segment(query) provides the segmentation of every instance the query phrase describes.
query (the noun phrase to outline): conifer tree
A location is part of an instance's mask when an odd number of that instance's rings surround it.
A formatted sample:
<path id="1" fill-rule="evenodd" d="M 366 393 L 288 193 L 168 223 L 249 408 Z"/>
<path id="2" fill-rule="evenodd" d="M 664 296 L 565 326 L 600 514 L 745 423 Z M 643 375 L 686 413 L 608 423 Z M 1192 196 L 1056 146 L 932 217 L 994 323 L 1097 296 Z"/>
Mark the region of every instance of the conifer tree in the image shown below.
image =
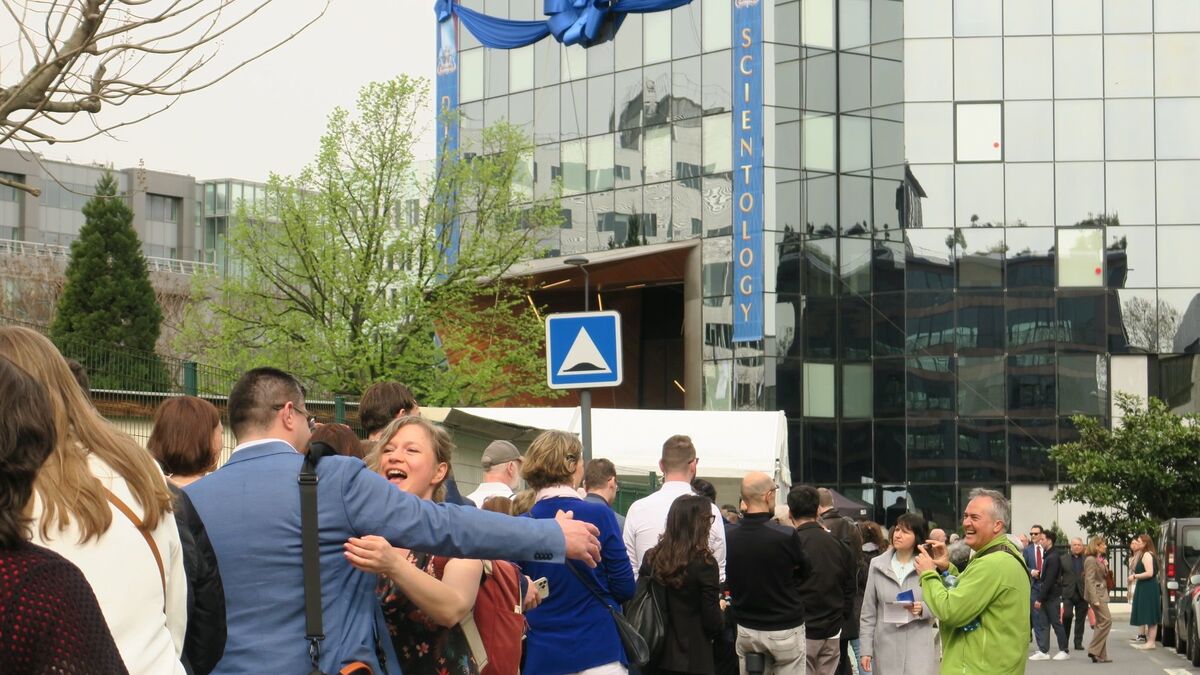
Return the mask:
<path id="1" fill-rule="evenodd" d="M 170 384 L 164 364 L 154 351 L 161 328 L 162 313 L 156 299 L 138 237 L 132 226 L 133 212 L 119 194 L 117 180 L 107 172 L 97 183 L 96 194 L 83 208 L 85 222 L 76 241 L 72 243 L 65 284 L 51 328 L 51 336 L 65 355 L 76 359 L 88 369 L 93 388 L 114 388 L 130 390 L 161 390 Z"/>

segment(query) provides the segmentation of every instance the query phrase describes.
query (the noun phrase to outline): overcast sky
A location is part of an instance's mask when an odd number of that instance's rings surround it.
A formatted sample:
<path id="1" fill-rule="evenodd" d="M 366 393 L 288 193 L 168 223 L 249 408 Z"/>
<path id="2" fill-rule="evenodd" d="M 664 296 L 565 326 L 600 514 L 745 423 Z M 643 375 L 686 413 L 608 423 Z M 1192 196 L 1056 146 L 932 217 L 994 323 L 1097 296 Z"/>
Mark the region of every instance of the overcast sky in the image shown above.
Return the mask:
<path id="1" fill-rule="evenodd" d="M 334 0 L 323 18 L 292 41 L 207 90 L 184 96 L 170 109 L 146 121 L 116 131 L 117 140 L 99 138 L 72 145 L 38 146 L 45 157 L 83 163 L 98 162 L 125 169 L 144 161 L 146 168 L 192 175 L 200 179 L 227 177 L 264 181 L 270 173 L 294 174 L 313 158 L 328 114 L 336 106 L 353 107 L 358 89 L 368 82 L 390 79 L 402 73 L 432 79 L 435 59 L 435 23 L 432 0 Z M 276 0 L 271 14 L 237 29 L 221 48 L 221 59 L 248 55 L 299 27 L 324 4 L 323 0 Z M 432 157 L 433 143 L 427 139 L 417 156 Z M 432 93 L 426 109 L 427 121 L 432 124 Z M 6 56 L 0 44 L 0 58 Z"/>

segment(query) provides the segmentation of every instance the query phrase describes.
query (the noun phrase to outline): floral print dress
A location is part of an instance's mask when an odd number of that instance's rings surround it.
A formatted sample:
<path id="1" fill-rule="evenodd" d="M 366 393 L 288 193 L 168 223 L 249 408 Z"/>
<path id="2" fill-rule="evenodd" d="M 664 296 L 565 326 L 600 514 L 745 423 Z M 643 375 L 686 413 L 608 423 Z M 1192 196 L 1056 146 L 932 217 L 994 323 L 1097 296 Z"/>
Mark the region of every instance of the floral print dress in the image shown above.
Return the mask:
<path id="1" fill-rule="evenodd" d="M 392 642 L 403 672 L 436 675 L 479 675 L 479 669 L 471 653 L 466 637 L 459 626 L 447 628 L 436 623 L 413 603 L 388 579 L 380 577 L 377 594 L 380 599 Z M 409 552 L 409 561 L 434 578 L 441 580 L 449 558 Z"/>

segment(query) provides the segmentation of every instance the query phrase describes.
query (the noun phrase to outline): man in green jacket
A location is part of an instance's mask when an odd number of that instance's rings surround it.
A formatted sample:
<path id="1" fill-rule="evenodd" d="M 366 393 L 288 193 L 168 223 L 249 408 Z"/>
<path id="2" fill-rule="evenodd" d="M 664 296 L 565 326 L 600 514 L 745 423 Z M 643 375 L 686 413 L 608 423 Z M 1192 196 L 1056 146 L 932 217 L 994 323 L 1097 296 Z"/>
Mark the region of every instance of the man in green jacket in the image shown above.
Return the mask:
<path id="1" fill-rule="evenodd" d="M 962 522 L 966 542 L 974 552 L 973 558 L 961 572 L 950 564 L 945 545 L 931 540 L 922 547 L 916 562 L 925 604 L 939 621 L 943 648 L 942 675 L 1020 674 L 1025 672 L 1027 647 L 1030 633 L 1030 578 L 1020 553 L 1005 535 L 1011 512 L 1008 500 L 998 491 L 977 489 L 972 491 Z"/>

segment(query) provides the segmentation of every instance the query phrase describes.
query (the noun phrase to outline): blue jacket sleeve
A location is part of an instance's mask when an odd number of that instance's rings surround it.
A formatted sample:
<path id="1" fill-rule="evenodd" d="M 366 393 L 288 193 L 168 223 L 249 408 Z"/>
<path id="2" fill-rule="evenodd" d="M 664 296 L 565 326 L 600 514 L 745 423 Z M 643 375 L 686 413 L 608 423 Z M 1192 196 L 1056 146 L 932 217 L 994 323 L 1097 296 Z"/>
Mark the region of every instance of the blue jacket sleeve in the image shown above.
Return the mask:
<path id="1" fill-rule="evenodd" d="M 617 602 L 623 603 L 631 599 L 636 591 L 636 584 L 619 526 L 614 513 L 606 508 L 606 516 L 602 522 L 598 524 L 601 530 L 602 563 L 607 580 L 609 591 Z"/>
<path id="2" fill-rule="evenodd" d="M 341 486 L 347 518 L 354 532 L 361 536 L 375 534 L 383 537 L 396 546 L 445 556 L 484 559 L 525 560 L 560 563 L 565 560 L 565 541 L 561 530 L 554 519 L 544 520 L 517 518 L 474 508 L 429 502 L 398 489 L 360 463 L 346 462 L 330 463 L 349 473 L 343 481 L 334 481 Z"/>

